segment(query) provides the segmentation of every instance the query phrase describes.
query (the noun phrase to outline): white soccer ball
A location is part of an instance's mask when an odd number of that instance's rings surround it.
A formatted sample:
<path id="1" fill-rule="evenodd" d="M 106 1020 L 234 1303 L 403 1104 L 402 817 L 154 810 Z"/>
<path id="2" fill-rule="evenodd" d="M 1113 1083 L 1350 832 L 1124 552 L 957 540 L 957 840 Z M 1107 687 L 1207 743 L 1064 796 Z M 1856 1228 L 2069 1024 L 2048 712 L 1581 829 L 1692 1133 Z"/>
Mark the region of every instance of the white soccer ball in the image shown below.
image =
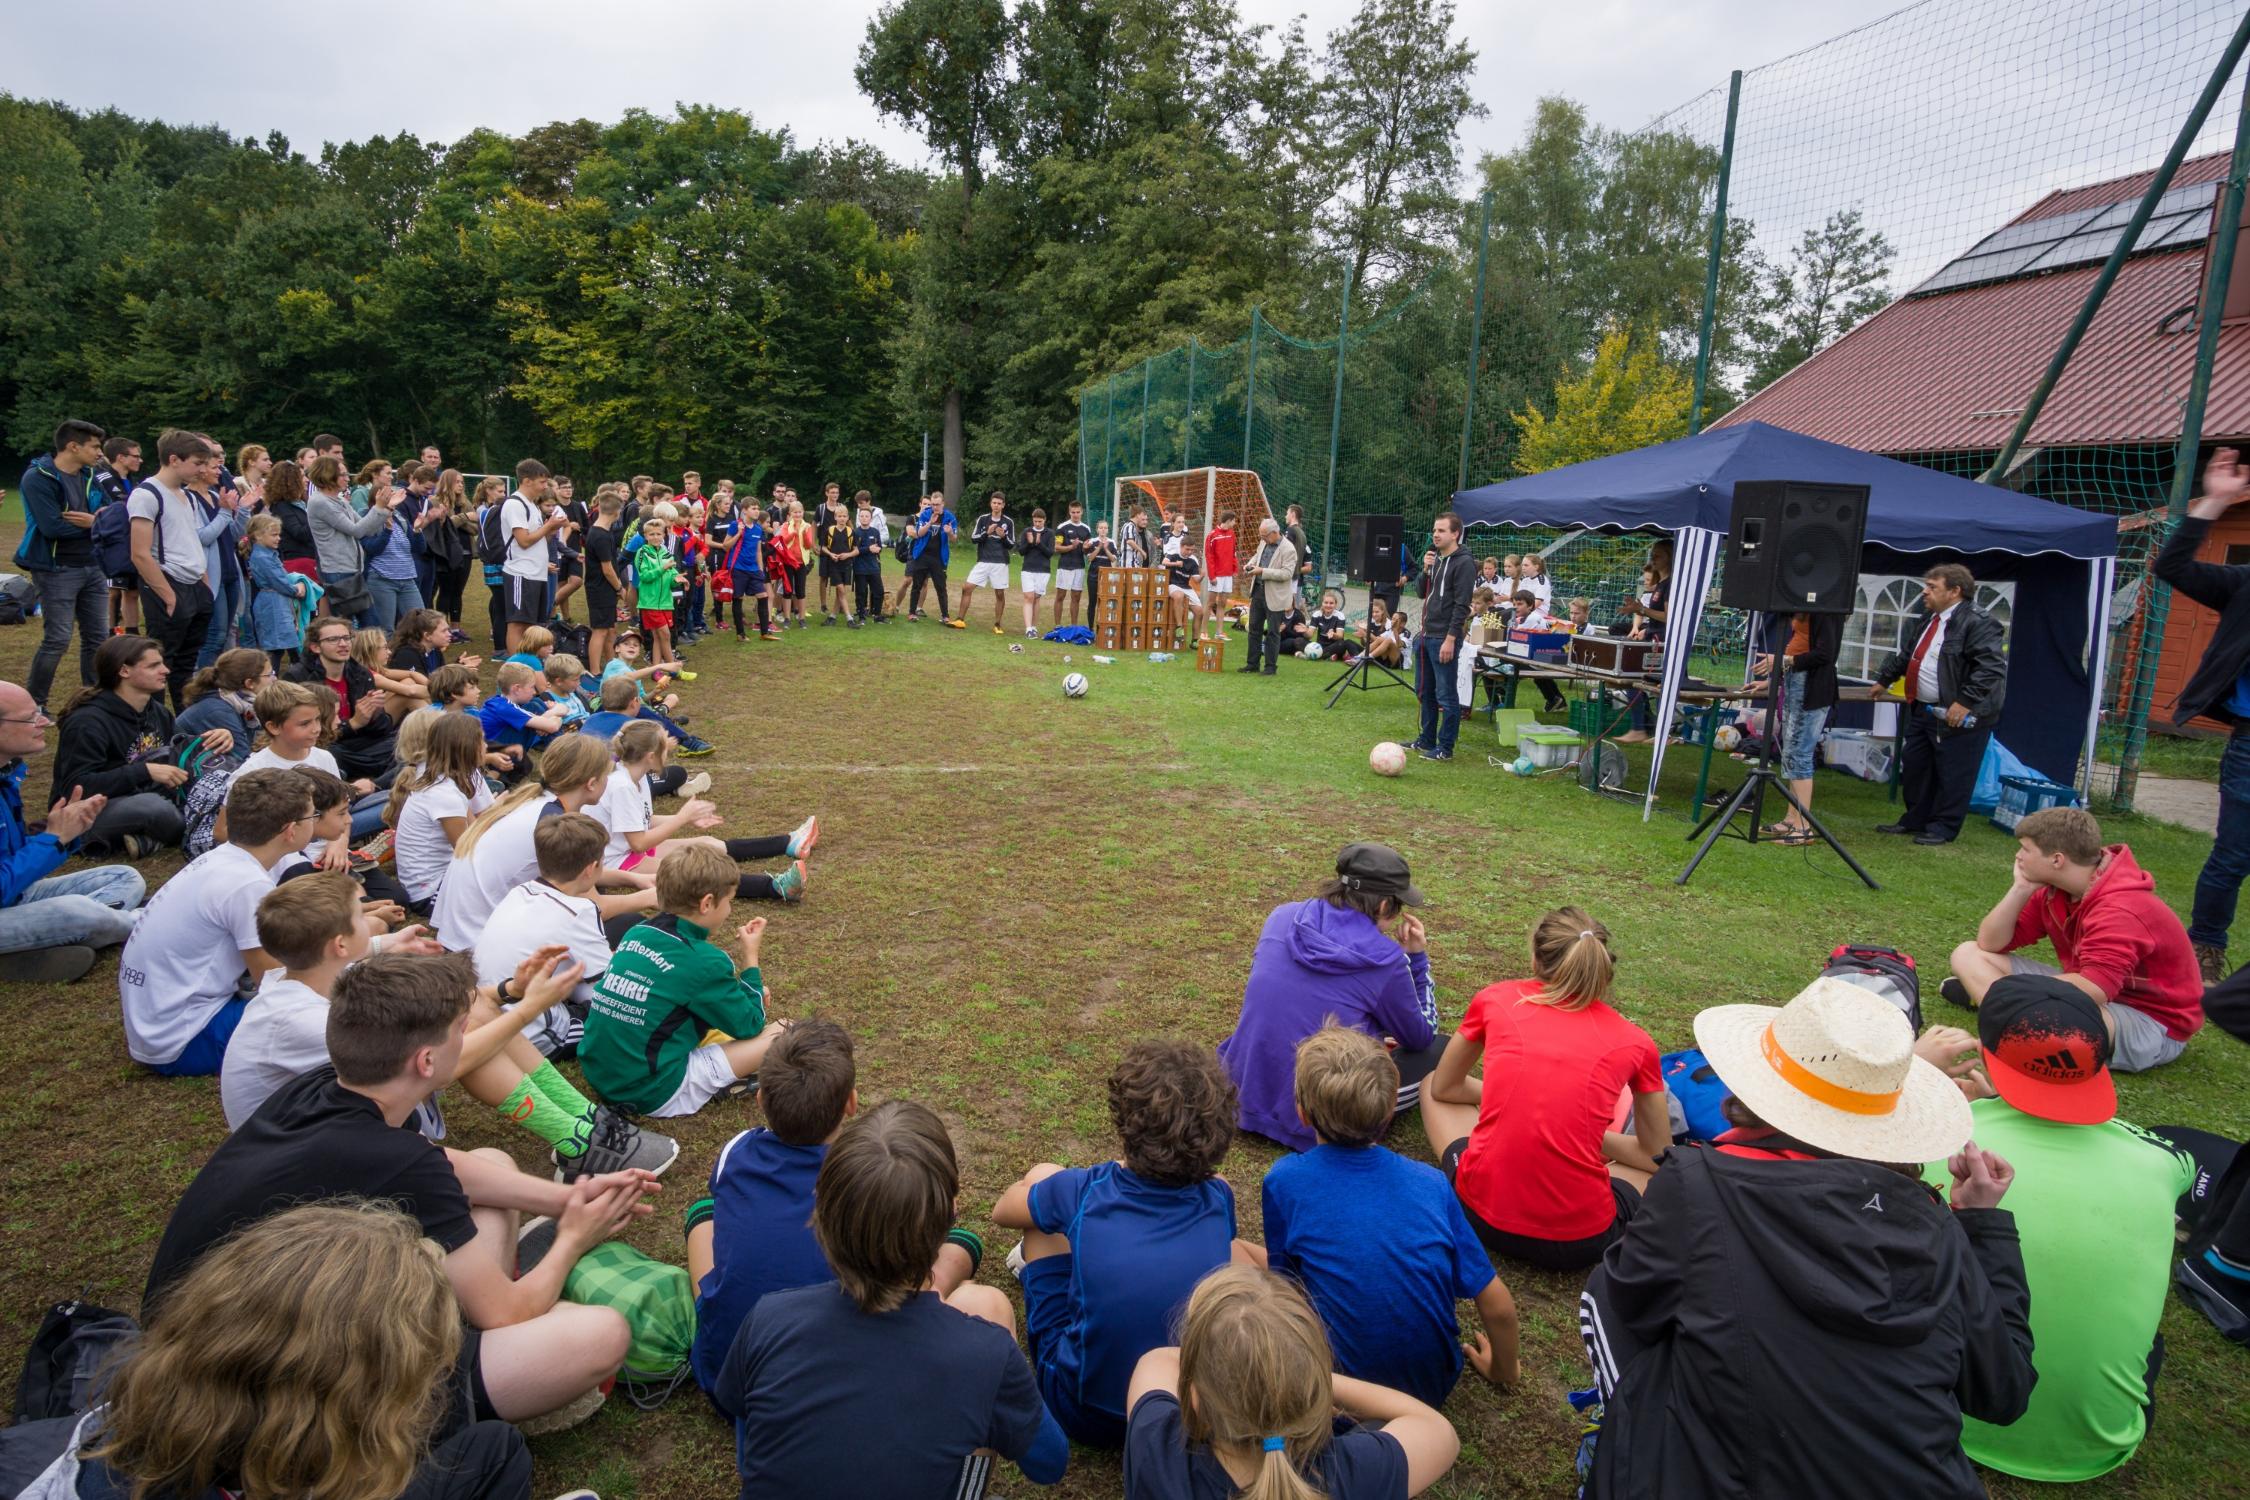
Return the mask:
<path id="1" fill-rule="evenodd" d="M 1303 658 L 1310 661 L 1317 661 L 1322 659 L 1324 650 L 1317 644 L 1310 644 L 1303 649 Z"/>
<path id="2" fill-rule="evenodd" d="M 1089 690 L 1089 680 L 1081 673 L 1073 672 L 1066 675 L 1062 685 L 1065 696 L 1071 698 L 1083 698 Z"/>
<path id="3" fill-rule="evenodd" d="M 1400 774 L 1405 767 L 1407 758 L 1405 748 L 1398 743 L 1385 741 L 1374 745 L 1369 754 L 1370 769 L 1381 776 L 1394 777 Z"/>

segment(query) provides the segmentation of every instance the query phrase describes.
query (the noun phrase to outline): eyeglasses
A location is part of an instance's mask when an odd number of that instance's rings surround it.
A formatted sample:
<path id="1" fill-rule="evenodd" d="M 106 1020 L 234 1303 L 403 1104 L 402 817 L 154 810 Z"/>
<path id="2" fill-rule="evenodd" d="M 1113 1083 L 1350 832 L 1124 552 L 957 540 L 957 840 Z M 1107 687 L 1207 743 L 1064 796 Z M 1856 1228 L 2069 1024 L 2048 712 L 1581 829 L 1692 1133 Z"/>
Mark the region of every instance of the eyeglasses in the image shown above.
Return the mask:
<path id="1" fill-rule="evenodd" d="M 38 727 L 49 727 L 54 722 L 45 712 L 35 709 L 29 716 L 8 716 L 0 715 L 0 724 L 17 724 Z"/>

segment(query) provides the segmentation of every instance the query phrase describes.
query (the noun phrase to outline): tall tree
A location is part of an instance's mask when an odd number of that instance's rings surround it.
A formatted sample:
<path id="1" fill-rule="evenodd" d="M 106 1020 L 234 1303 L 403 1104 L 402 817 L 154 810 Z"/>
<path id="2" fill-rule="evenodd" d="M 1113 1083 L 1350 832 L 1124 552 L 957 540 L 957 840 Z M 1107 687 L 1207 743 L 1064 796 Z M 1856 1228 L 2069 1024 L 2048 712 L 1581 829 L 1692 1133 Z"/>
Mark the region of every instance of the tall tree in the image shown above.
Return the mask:
<path id="1" fill-rule="evenodd" d="M 1684 373 L 1661 357 L 1656 338 L 1647 332 L 1636 337 L 1622 325 L 1607 330 L 1585 372 L 1558 381 L 1551 417 L 1534 406 L 1515 416 L 1522 436 L 1514 464 L 1519 472 L 1532 473 L 1674 439 L 1686 433 L 1693 386 Z"/>
<path id="2" fill-rule="evenodd" d="M 1758 355 L 1747 382 L 1750 390 L 1762 388 L 1876 312 L 1890 300 L 1889 271 L 1896 252 L 1883 233 L 1866 228 L 1859 207 L 1834 211 L 1820 228 L 1804 231 L 1787 267 L 1772 272 L 1769 297 L 1774 321 L 1774 341 Z"/>

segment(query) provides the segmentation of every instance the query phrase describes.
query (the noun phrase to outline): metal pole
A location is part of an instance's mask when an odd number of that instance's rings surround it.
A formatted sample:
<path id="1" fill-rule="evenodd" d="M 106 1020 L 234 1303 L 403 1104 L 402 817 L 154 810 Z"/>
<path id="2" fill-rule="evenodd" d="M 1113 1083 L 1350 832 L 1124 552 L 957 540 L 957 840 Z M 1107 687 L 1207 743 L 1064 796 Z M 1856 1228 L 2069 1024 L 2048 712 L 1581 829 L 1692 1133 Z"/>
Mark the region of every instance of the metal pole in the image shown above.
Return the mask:
<path id="1" fill-rule="evenodd" d="M 1732 160 L 1734 153 L 1742 71 L 1731 72 L 1724 137 L 1708 244 L 1706 281 L 1694 378 L 1689 430 L 1690 435 L 1700 432 L 1715 331 L 1716 310 L 1726 229 L 1726 220 Z"/>
<path id="2" fill-rule="evenodd" d="M 1457 491 L 1466 489 L 1469 470 L 1473 423 L 1480 358 L 1482 321 L 1484 309 L 1489 226 L 1493 195 L 1489 190 L 1483 194 L 1474 288 L 1471 337 L 1467 374 L 1467 389 L 1456 487 Z"/>
<path id="3" fill-rule="evenodd" d="M 2245 196 L 2245 175 L 2250 172 L 2250 88 L 2246 88 L 2238 115 L 2238 126 L 2209 258 L 2200 316 L 2197 356 L 2184 404 L 2168 509 L 2167 535 L 2182 517 L 2195 481 L 2209 384 L 2228 291 Z M 2143 573 L 2147 611 L 2135 652 L 2114 803 L 2122 811 L 2132 810 L 2158 667 L 2164 643 L 2171 590 L 2150 571 Z M 2106 684 L 2095 683 L 2092 690 L 2099 696 Z"/>
<path id="4" fill-rule="evenodd" d="M 2169 187 L 2178 168 L 2250 42 L 2250 11 L 2246 11 L 2220 60 L 2117 241 L 2031 396 L 2016 426 L 1989 470 L 1981 478 L 1986 483 L 2001 483 L 2157 203 Z"/>
<path id="5" fill-rule="evenodd" d="M 1242 466 L 1245 470 L 1252 468 L 1252 422 L 1254 410 L 1259 325 L 1261 320 L 1261 308 L 1254 305 L 1248 354 L 1243 433 L 1243 459 Z"/>
<path id="6" fill-rule="evenodd" d="M 1194 410 L 1198 340 L 1192 333 L 1189 348 L 1189 365 L 1182 469 L 1192 468 L 1192 444 L 1195 415 Z"/>
<path id="7" fill-rule="evenodd" d="M 1114 423 L 1114 396 L 1116 376 L 1114 370 L 1107 382 L 1107 399 L 1108 409 L 1105 421 L 1105 446 L 1102 477 L 1103 490 L 1112 488 L 1112 479 Z"/>
<path id="8" fill-rule="evenodd" d="M 1142 474 L 1147 472 L 1146 442 L 1151 368 L 1153 357 L 1144 360 L 1143 369 L 1144 379 L 1139 429 L 1139 455 L 1136 465 Z"/>
<path id="9" fill-rule="evenodd" d="M 922 436 L 921 462 L 918 479 L 923 489 L 923 498 L 926 499 L 928 494 L 928 477 L 929 435 L 926 428 Z"/>
<path id="10" fill-rule="evenodd" d="M 1339 331 L 1336 352 L 1336 369 L 1332 400 L 1332 416 L 1325 505 L 1318 574 L 1315 588 L 1325 587 L 1328 574 L 1328 548 L 1332 528 L 1340 434 L 1341 411 L 1353 270 L 1348 268 L 1341 299 Z"/>

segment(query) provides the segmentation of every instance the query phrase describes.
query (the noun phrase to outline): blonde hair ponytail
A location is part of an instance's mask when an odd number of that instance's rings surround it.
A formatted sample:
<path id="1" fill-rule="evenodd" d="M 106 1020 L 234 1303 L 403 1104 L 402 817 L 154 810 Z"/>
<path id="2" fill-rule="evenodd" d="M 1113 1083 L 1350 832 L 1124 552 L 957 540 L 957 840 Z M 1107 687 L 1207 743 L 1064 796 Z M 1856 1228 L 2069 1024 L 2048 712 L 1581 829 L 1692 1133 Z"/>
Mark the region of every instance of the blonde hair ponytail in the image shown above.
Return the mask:
<path id="1" fill-rule="evenodd" d="M 1207 1275 L 1192 1294 L 1182 1323 L 1179 1392 L 1188 1443 L 1220 1446 L 1261 1455 L 1257 1474 L 1240 1493 L 1243 1500 L 1321 1500 L 1323 1492 L 1304 1478 L 1301 1471 L 1314 1465 L 1331 1437 L 1332 1353 L 1322 1324 L 1303 1294 L 1290 1282 L 1266 1270 L 1231 1264 Z"/>
<path id="2" fill-rule="evenodd" d="M 1535 927 L 1531 939 L 1534 974 L 1541 988 L 1524 996 L 1527 1001 L 1577 1011 L 1596 1001 L 1609 1001 L 1615 977 L 1615 959 L 1609 947 L 1610 935 L 1605 926 L 1577 907 L 1565 907 L 1546 914 Z"/>
<path id="3" fill-rule="evenodd" d="M 609 744 L 582 734 L 571 733 L 558 736 L 542 753 L 535 779 L 530 776 L 495 802 L 464 829 L 455 851 L 456 860 L 468 860 L 485 832 L 501 820 L 545 792 L 563 793 L 607 774 L 613 762 Z"/>

